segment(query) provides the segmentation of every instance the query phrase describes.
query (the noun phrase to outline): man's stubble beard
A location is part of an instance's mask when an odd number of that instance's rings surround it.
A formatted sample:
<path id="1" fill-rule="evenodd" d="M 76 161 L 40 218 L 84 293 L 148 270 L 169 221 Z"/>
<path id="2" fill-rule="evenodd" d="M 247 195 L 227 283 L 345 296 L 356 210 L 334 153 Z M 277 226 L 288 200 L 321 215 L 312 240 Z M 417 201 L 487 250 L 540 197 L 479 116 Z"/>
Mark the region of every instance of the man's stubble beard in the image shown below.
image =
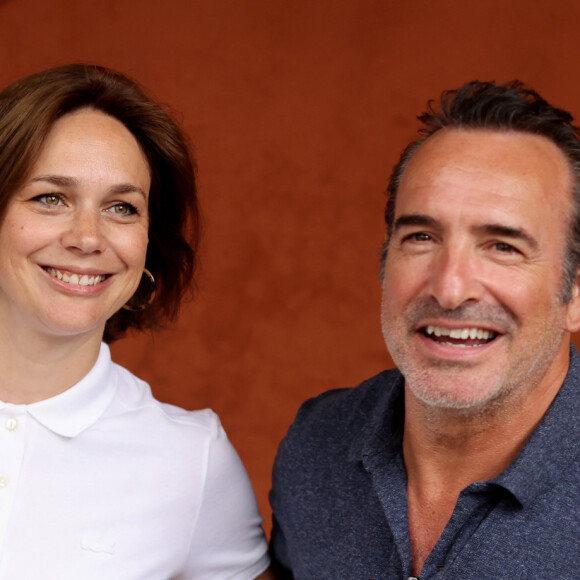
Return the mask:
<path id="1" fill-rule="evenodd" d="M 517 402 L 536 387 L 546 374 L 560 347 L 565 331 L 552 317 L 546 319 L 541 337 L 531 348 L 524 348 L 523 352 L 511 369 L 499 368 L 485 378 L 485 384 L 478 384 L 477 361 L 449 361 L 433 359 L 419 361 L 408 346 L 419 320 L 432 316 L 456 320 L 468 319 L 477 320 L 485 327 L 485 322 L 506 331 L 501 340 L 506 340 L 518 330 L 518 320 L 510 310 L 502 306 L 467 305 L 451 311 L 446 311 L 430 300 L 422 299 L 415 301 L 405 309 L 403 317 L 397 324 L 389 321 L 383 308 L 381 314 L 382 329 L 386 345 L 395 363 L 405 378 L 406 386 L 415 397 L 426 406 L 436 410 L 454 410 L 465 416 L 479 417 L 492 414 L 510 398 Z M 397 340 L 397 333 L 406 333 L 409 340 Z M 466 386 L 466 380 L 472 384 Z M 463 382 L 463 389 L 458 388 Z"/>

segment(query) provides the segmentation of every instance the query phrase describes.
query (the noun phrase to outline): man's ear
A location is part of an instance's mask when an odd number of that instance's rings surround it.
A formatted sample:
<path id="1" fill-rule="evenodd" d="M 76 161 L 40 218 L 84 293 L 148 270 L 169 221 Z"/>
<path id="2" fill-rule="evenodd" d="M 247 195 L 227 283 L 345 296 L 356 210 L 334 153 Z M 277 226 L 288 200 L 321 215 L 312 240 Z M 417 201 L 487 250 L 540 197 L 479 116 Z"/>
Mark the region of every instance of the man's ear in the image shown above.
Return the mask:
<path id="1" fill-rule="evenodd" d="M 566 329 L 572 333 L 577 332 L 580 328 L 580 270 L 578 270 L 575 282 L 572 289 L 572 296 L 570 302 L 568 303 L 567 310 Z"/>

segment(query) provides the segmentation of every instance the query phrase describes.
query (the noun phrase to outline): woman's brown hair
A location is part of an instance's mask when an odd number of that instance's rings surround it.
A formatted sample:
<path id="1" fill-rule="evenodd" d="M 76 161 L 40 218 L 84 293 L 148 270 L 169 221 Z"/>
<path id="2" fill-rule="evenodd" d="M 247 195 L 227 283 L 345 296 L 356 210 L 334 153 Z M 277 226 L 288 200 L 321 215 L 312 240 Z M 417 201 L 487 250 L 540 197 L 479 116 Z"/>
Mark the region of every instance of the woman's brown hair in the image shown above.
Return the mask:
<path id="1" fill-rule="evenodd" d="M 155 328 L 176 317 L 181 300 L 192 286 L 196 260 L 196 251 L 199 235 L 199 223 L 194 166 L 184 134 L 165 111 L 145 95 L 135 82 L 121 74 L 100 66 L 73 64 L 53 68 L 30 75 L 13 83 L 0 93 L 0 217 L 4 214 L 7 203 L 17 188 L 22 184 L 37 158 L 54 123 L 64 115 L 83 108 L 92 108 L 119 120 L 135 137 L 147 158 L 151 173 L 151 186 L 149 198 L 149 242 L 145 264 L 157 281 L 157 293 L 154 301 L 147 309 L 139 311 L 120 310 L 107 321 L 103 340 L 110 343 L 121 337 L 128 328 L 142 329 Z M 144 297 L 134 296 L 137 304 L 146 300 L 148 289 L 143 289 Z"/>

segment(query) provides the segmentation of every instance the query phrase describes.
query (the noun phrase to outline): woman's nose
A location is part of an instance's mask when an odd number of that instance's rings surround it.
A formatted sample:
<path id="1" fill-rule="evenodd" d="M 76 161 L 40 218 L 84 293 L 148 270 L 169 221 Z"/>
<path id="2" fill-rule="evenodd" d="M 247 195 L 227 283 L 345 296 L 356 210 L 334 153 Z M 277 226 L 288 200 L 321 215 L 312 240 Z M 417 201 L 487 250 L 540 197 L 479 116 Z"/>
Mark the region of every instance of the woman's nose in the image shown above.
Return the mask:
<path id="1" fill-rule="evenodd" d="M 65 231 L 62 237 L 62 242 L 65 247 L 70 250 L 88 254 L 93 253 L 99 253 L 104 250 L 105 242 L 102 220 L 97 210 L 86 209 L 75 213 L 71 218 Z"/>

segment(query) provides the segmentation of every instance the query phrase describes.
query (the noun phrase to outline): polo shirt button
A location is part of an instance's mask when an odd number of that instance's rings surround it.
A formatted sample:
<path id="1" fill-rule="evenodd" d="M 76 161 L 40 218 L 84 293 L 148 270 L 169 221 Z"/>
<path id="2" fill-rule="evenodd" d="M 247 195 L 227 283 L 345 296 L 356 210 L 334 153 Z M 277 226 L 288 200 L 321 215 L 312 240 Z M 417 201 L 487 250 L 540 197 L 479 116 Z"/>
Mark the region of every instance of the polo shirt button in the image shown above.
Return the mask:
<path id="1" fill-rule="evenodd" d="M 15 417 L 11 417 L 6 421 L 5 426 L 7 430 L 12 431 L 16 430 L 18 427 L 18 421 Z"/>
<path id="2" fill-rule="evenodd" d="M 0 489 L 8 486 L 9 481 L 7 477 L 2 475 L 1 477 L 0 475 Z"/>

